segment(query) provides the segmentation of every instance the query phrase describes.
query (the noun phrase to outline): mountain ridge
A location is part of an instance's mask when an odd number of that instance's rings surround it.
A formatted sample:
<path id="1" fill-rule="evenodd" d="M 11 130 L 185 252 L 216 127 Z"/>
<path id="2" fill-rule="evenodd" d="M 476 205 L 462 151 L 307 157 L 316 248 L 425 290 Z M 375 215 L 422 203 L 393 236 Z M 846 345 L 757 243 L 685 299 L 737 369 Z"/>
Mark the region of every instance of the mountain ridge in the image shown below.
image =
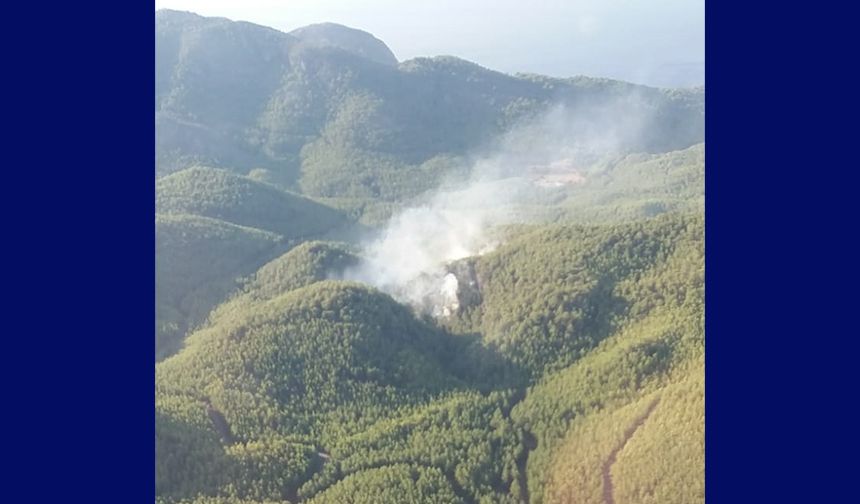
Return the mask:
<path id="1" fill-rule="evenodd" d="M 385 43 L 368 32 L 340 24 L 327 22 L 308 25 L 303 27 L 292 30 L 289 34 L 308 44 L 323 47 L 332 46 L 358 55 L 385 65 L 397 65 L 398 61 L 395 55 Z"/>
<path id="2" fill-rule="evenodd" d="M 562 104 L 574 113 L 586 104 L 616 103 L 631 115 L 647 114 L 640 138 L 629 138 L 625 148 L 655 152 L 681 149 L 703 141 L 703 90 L 666 90 L 606 79 L 508 75 L 450 55 L 383 62 L 324 43 L 309 44 L 292 35 L 262 26 L 160 10 L 156 24 L 156 110 L 157 176 L 163 176 L 199 163 L 247 174 L 254 169 L 266 174 L 268 182 L 308 196 L 360 200 L 401 200 L 435 187 L 451 167 L 451 159 L 480 149 L 524 119 L 534 117 Z"/>
<path id="3" fill-rule="evenodd" d="M 451 55 L 401 60 L 371 34 L 331 23 L 285 32 L 250 23 L 162 9 L 156 13 L 156 331 L 155 406 L 156 504 L 362 503 L 539 504 L 626 502 L 692 504 L 704 503 L 704 89 L 661 89 L 609 79 L 501 73 Z"/>

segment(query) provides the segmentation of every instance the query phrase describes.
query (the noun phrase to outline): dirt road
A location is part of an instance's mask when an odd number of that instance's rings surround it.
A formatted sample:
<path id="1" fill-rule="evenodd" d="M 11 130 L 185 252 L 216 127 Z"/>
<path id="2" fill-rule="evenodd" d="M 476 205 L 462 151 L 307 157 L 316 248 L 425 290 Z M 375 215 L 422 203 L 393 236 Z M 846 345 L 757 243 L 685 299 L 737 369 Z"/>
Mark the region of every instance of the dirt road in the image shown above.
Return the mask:
<path id="1" fill-rule="evenodd" d="M 616 461 L 618 453 L 622 450 L 640 427 L 645 423 L 659 403 L 659 398 L 656 398 L 648 407 L 646 411 L 631 424 L 625 432 L 622 440 L 610 453 L 602 467 L 603 487 L 603 498 L 604 504 L 615 504 L 614 493 L 614 488 L 611 475 L 611 470 L 612 466 Z"/>

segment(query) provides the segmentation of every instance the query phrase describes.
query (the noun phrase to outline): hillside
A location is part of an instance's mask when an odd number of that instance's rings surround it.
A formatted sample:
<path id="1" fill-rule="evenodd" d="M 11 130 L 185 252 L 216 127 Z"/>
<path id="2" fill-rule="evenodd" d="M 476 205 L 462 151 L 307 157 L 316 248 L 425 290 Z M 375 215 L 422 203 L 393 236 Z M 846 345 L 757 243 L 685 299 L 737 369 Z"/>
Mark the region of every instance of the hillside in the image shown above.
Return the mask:
<path id="1" fill-rule="evenodd" d="M 156 339 L 157 359 L 169 355 L 178 349 L 187 331 L 205 320 L 207 314 L 240 286 L 242 278 L 252 273 L 269 260 L 304 240 L 326 236 L 347 236 L 353 232 L 350 222 L 342 213 L 304 197 L 286 192 L 268 184 L 218 169 L 193 167 L 159 179 L 156 184 L 156 221 L 157 265 L 156 278 L 157 310 Z"/>
<path id="2" fill-rule="evenodd" d="M 307 499 L 311 502 L 341 502 L 346 494 L 368 500 L 390 498 L 390 502 L 410 502 L 411 494 L 454 501 L 519 502 L 528 493 L 530 502 L 551 502 L 566 491 L 555 483 L 554 459 L 567 457 L 581 429 L 602 429 L 604 416 L 617 416 L 619 426 L 656 392 L 668 398 L 683 376 L 701 376 L 693 364 L 702 356 L 701 218 L 679 215 L 614 227 L 553 226 L 530 231 L 476 262 L 483 299 L 450 323 L 453 333 L 423 321 L 387 296 L 354 284 L 325 280 L 320 272 L 352 261 L 341 247 L 321 243 L 304 245 L 267 264 L 248 280 L 242 294 L 215 311 L 210 323 L 188 338 L 186 349 L 157 366 L 157 397 L 163 425 L 159 428 L 161 450 L 176 455 L 163 461 L 160 495 L 167 500 L 204 495 L 253 499 Z M 637 479 L 616 485 L 620 496 L 655 486 L 668 493 L 676 482 L 669 476 L 682 470 L 671 462 L 654 468 L 647 457 L 687 424 L 671 424 L 675 399 L 667 399 L 654 418 L 667 417 L 619 453 L 613 472 L 635 471 Z M 245 466 L 250 448 L 257 456 L 282 469 L 277 479 L 267 474 L 270 467 L 253 469 L 239 487 L 234 472 Z M 207 468 L 206 475 L 189 473 L 182 465 Z M 404 485 L 396 497 L 386 497 L 389 485 Z M 607 457 L 602 440 L 594 456 Z M 549 282 L 560 274 L 567 280 Z"/>
<path id="3" fill-rule="evenodd" d="M 156 357 L 161 358 L 178 350 L 185 333 L 190 326 L 202 320 L 211 308 L 235 287 L 235 279 L 253 271 L 259 263 L 264 262 L 282 247 L 282 238 L 275 234 L 203 217 L 187 215 L 156 215 Z"/>
<path id="4" fill-rule="evenodd" d="M 578 502 L 600 504 L 607 502 L 675 503 L 704 501 L 704 374 L 702 369 L 693 369 L 677 381 L 622 407 L 607 410 L 575 423 L 559 446 L 548 469 L 544 502 L 552 503 Z"/>
<path id="5" fill-rule="evenodd" d="M 319 23 L 294 30 L 289 33 L 308 46 L 323 47 L 331 47 L 352 53 L 368 60 L 387 65 L 398 65 L 398 60 L 385 43 L 366 32 L 333 23 Z"/>
<path id="6" fill-rule="evenodd" d="M 669 211 L 704 211 L 704 159 L 705 151 L 704 144 L 696 144 L 686 149 L 656 154 L 631 154 L 597 163 L 582 172 L 584 183 L 560 190 L 555 189 L 557 201 L 551 208 L 536 210 L 545 213 L 547 219 L 562 222 L 578 222 L 583 223 L 628 221 L 655 216 Z"/>
<path id="7" fill-rule="evenodd" d="M 658 306 L 675 300 L 666 297 L 679 296 L 679 302 L 700 294 L 689 286 L 701 284 L 702 222 L 698 217 L 681 215 L 667 215 L 650 221 L 614 226 L 551 226 L 525 233 L 497 250 L 474 261 L 475 280 L 480 287 L 480 304 L 463 307 L 453 327 L 470 331 L 478 330 L 504 354 L 535 376 L 569 365 L 619 329 L 622 324 L 648 314 Z M 684 276 L 661 278 L 661 289 L 651 293 L 640 284 L 665 271 Z"/>
<path id="8" fill-rule="evenodd" d="M 325 281 L 274 298 L 233 317 L 222 317 L 218 322 L 191 335 L 183 352 L 157 365 L 157 411 L 163 411 L 165 424 L 158 430 L 163 451 L 183 454 L 182 462 L 198 467 L 210 467 L 214 464 L 235 465 L 231 453 L 212 455 L 221 451 L 221 445 L 212 441 L 219 437 L 228 447 L 255 444 L 261 457 L 272 458 L 264 440 L 329 450 L 348 435 L 361 433 L 380 418 L 403 412 L 429 399 L 464 387 L 451 363 L 461 342 L 413 318 L 409 310 L 383 295 L 353 284 Z M 180 466 L 164 471 L 165 477 L 158 482 L 165 495 L 184 496 L 198 492 L 229 493 L 230 489 L 218 487 L 219 470 L 196 477 Z M 296 470 L 282 476 L 298 480 L 319 461 L 313 458 L 287 461 L 281 471 L 295 463 Z M 221 419 L 195 434 L 186 424 L 206 424 L 205 411 Z M 262 489 L 273 485 L 266 473 L 256 475 Z M 177 458 L 164 456 L 159 463 L 168 464 Z M 175 482 L 176 470 L 189 476 Z M 188 430 L 188 434 L 172 435 L 177 428 Z M 324 471 L 319 475 L 333 477 Z"/>
<path id="9" fill-rule="evenodd" d="M 341 243 L 317 241 L 310 241 L 301 244 L 260 267 L 256 272 L 245 279 L 243 285 L 233 293 L 232 297 L 225 302 L 210 314 L 210 319 L 216 320 L 230 313 L 241 312 L 256 303 L 273 299 L 281 295 L 317 282 L 338 277 L 345 269 L 358 263 L 359 259 L 347 245 Z"/>
<path id="10" fill-rule="evenodd" d="M 384 43 L 367 32 L 327 22 L 286 33 L 254 24 L 161 9 L 156 15 L 156 362 L 155 366 L 156 490 L 158 504 L 373 503 L 559 504 L 568 502 L 701 504 L 704 500 L 704 89 L 654 89 L 609 79 L 504 74 L 449 55 L 400 61 Z"/>
<path id="11" fill-rule="evenodd" d="M 635 135 L 620 135 L 620 147 L 632 151 L 661 152 L 685 148 L 703 140 L 704 90 L 663 90 L 603 79 L 578 78 L 558 79 L 530 75 L 508 76 L 453 57 L 421 58 L 396 64 L 382 42 L 363 32 L 333 25 L 314 25 L 288 34 L 253 24 L 163 10 L 156 15 L 156 112 L 157 174 L 164 175 L 197 164 L 221 167 L 246 175 L 253 170 L 275 184 L 310 196 L 342 199 L 341 205 L 354 209 L 373 201 L 402 201 L 436 186 L 462 155 L 483 147 L 520 120 L 538 115 L 560 104 L 583 117 L 603 107 L 619 108 L 617 113 L 642 119 Z"/>
<path id="12" fill-rule="evenodd" d="M 223 170 L 199 167 L 193 167 L 159 179 L 156 185 L 156 211 L 161 214 L 189 214 L 213 218 L 239 225 L 276 233 L 287 239 L 306 239 L 320 236 L 347 223 L 347 219 L 335 210 L 301 196 L 283 191 L 273 186 Z"/>

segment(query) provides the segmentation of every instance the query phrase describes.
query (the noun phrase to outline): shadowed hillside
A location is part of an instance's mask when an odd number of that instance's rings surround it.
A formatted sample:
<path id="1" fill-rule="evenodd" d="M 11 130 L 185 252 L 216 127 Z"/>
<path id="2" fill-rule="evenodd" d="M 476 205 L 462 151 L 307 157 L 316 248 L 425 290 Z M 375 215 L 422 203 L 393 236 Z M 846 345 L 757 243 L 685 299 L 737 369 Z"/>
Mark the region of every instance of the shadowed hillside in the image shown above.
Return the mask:
<path id="1" fill-rule="evenodd" d="M 159 504 L 374 503 L 552 504 L 569 503 L 704 503 L 704 89 L 653 89 L 609 79 L 507 75 L 452 56 L 398 60 L 385 43 L 363 31 L 326 22 L 285 33 L 253 24 L 164 10 L 156 14 L 156 491 Z"/>

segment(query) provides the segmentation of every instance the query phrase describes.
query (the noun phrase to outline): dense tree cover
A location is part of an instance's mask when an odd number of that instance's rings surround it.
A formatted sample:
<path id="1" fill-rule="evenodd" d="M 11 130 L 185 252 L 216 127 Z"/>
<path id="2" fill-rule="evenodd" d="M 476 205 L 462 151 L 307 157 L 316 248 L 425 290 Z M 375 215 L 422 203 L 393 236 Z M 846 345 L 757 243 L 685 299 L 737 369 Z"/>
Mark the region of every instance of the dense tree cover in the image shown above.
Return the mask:
<path id="1" fill-rule="evenodd" d="M 521 449 L 521 433 L 507 416 L 514 399 L 513 394 L 497 392 L 484 396 L 475 392 L 464 392 L 435 402 L 412 413 L 380 421 L 365 431 L 349 436 L 339 431 L 330 437 L 335 440 L 331 453 L 339 468 L 341 474 L 349 474 L 369 468 L 401 463 L 419 464 L 440 469 L 446 476 L 458 495 L 473 500 L 507 502 L 511 499 L 510 489 L 518 469 L 514 462 Z M 302 488 L 309 492 L 330 482 L 322 475 Z"/>
<path id="2" fill-rule="evenodd" d="M 632 154 L 617 158 L 604 160 L 584 170 L 585 183 L 565 188 L 551 190 L 546 198 L 552 201 L 552 205 L 543 205 L 535 209 L 535 214 L 549 220 L 584 223 L 631 221 L 673 211 L 702 211 L 704 207 L 704 144 L 697 144 L 683 150 L 657 154 Z"/>
<path id="3" fill-rule="evenodd" d="M 238 439 L 253 439 L 273 428 L 277 431 L 319 437 L 327 414 L 345 415 L 345 407 L 352 405 L 359 431 L 372 423 L 385 409 L 412 404 L 428 395 L 455 387 L 460 381 L 448 371 L 457 340 L 414 318 L 409 310 L 384 295 L 355 284 L 325 281 L 288 293 L 235 314 L 235 318 L 222 317 L 214 325 L 202 329 L 188 338 L 186 350 L 158 365 L 157 389 L 166 393 L 206 397 L 224 414 Z"/>
<path id="4" fill-rule="evenodd" d="M 546 493 L 531 502 L 561 503 L 566 502 L 603 503 L 610 492 L 616 502 L 654 502 L 683 503 L 704 501 L 704 376 L 701 366 L 694 365 L 674 373 L 670 383 L 621 406 L 615 405 L 575 419 L 564 439 L 557 446 L 545 473 Z"/>
<path id="5" fill-rule="evenodd" d="M 317 199 L 322 203 L 342 211 L 350 218 L 360 223 L 371 227 L 380 226 L 384 224 L 399 211 L 403 209 L 403 204 L 399 201 L 374 200 L 362 197 L 339 197 L 329 198 L 321 197 Z"/>
<path id="6" fill-rule="evenodd" d="M 610 412 L 603 412 L 589 416 L 573 426 L 568 439 L 556 448 L 557 455 L 548 468 L 548 489 L 544 500 L 551 503 L 580 502 L 592 504 L 605 503 L 604 490 L 609 488 L 603 474 L 607 467 L 607 462 L 611 463 L 613 451 L 624 445 L 628 435 L 637 423 L 650 414 L 650 407 L 655 404 L 656 397 L 647 397 L 642 400 Z M 608 466 L 610 472 L 614 464 Z"/>
<path id="7" fill-rule="evenodd" d="M 354 284 L 324 281 L 285 294 L 236 315 L 235 320 L 225 316 L 190 337 L 183 352 L 161 363 L 157 369 L 158 410 L 165 419 L 159 427 L 162 451 L 171 454 L 159 458 L 160 464 L 193 465 L 198 472 L 185 473 L 173 466 L 160 470 L 162 496 L 187 497 L 187 485 L 206 488 L 211 495 L 268 496 L 276 489 L 288 489 L 293 480 L 273 481 L 262 472 L 252 470 L 237 483 L 236 466 L 243 467 L 235 446 L 275 439 L 283 446 L 303 445 L 330 449 L 331 461 L 324 465 L 317 478 L 301 489 L 305 493 L 322 489 L 369 464 L 386 465 L 396 462 L 423 462 L 450 471 L 456 484 L 477 489 L 491 486 L 482 467 L 495 465 L 498 454 L 482 445 L 491 437 L 513 450 L 514 435 L 510 424 L 486 431 L 481 424 L 484 412 L 507 408 L 504 397 L 471 395 L 455 399 L 467 389 L 468 371 L 460 371 L 462 339 L 444 333 L 414 318 L 410 311 L 384 295 Z M 280 469 L 279 478 L 301 477 L 319 461 L 298 457 L 301 452 L 283 452 L 293 458 L 275 463 Z M 445 436 L 444 419 L 458 425 L 473 425 L 459 437 Z M 210 418 L 210 428 L 196 431 L 189 427 L 207 423 L 203 412 L 211 409 L 224 418 L 221 424 Z M 450 397 L 450 401 L 427 411 L 418 411 L 429 399 Z M 270 440 L 252 452 L 275 461 Z M 222 454 L 213 443 L 219 437 L 229 445 Z M 367 457 L 356 459 L 350 457 L 358 447 L 364 447 Z M 432 443 L 441 452 L 418 457 Z M 404 416 L 396 423 L 378 423 L 382 418 Z M 407 451 L 391 450 L 401 442 Z"/>
<path id="8" fill-rule="evenodd" d="M 227 496 L 239 499 L 282 501 L 285 497 L 294 496 L 301 481 L 309 476 L 322 462 L 313 446 L 274 437 L 222 445 L 226 441 L 213 429 L 205 408 L 197 401 L 161 395 L 156 405 L 156 456 L 158 461 L 156 471 L 156 493 L 173 498 L 190 498 L 200 496 Z"/>
<path id="9" fill-rule="evenodd" d="M 366 32 L 333 23 L 320 23 L 293 30 L 289 34 L 297 38 L 306 45 L 321 47 L 334 47 L 360 56 L 366 59 L 387 65 L 398 65 L 398 59 L 384 43 Z"/>
<path id="10" fill-rule="evenodd" d="M 211 308 L 236 287 L 236 278 L 248 274 L 283 248 L 282 238 L 275 234 L 204 217 L 188 215 L 156 215 L 156 350 L 158 359 L 177 351 L 185 332 L 189 326 L 202 320 Z"/>
<path id="11" fill-rule="evenodd" d="M 551 226 L 546 228 L 513 230 L 521 235 L 490 254 L 474 260 L 483 299 L 482 305 L 468 310 L 449 326 L 458 331 L 478 331 L 537 381 L 512 411 L 513 422 L 536 439 L 528 459 L 527 478 L 530 502 L 543 502 L 547 479 L 552 473 L 558 448 L 572 426 L 602 412 L 638 401 L 642 394 L 666 386 L 677 369 L 684 369 L 703 356 L 704 278 L 703 222 L 700 215 L 673 214 L 646 221 L 610 226 Z M 647 478 L 635 479 L 630 493 L 660 484 L 662 494 L 677 492 L 683 502 L 696 501 L 702 480 L 693 456 L 691 466 L 685 469 L 686 492 L 675 486 L 670 472 L 652 471 Z M 567 502 L 557 494 L 548 494 L 546 502 Z M 687 438 L 692 444 L 701 432 L 695 428 Z M 596 486 L 598 498 L 602 487 Z"/>
<path id="12" fill-rule="evenodd" d="M 647 116 L 640 132 L 623 139 L 625 150 L 659 152 L 687 147 L 703 140 L 703 90 L 663 90 L 603 79 L 578 78 L 560 79 L 528 75 L 508 76 L 453 57 L 419 58 L 394 65 L 383 43 L 368 34 L 333 25 L 318 25 L 288 34 L 256 25 L 163 10 L 156 15 L 156 111 L 157 173 L 163 175 L 197 164 L 224 167 L 245 175 L 253 170 L 264 179 L 311 196 L 341 199 L 338 206 L 353 212 L 379 201 L 403 200 L 438 184 L 457 157 L 487 145 L 517 122 L 561 103 L 582 113 L 606 103 L 619 101 L 619 115 Z"/>
<path id="13" fill-rule="evenodd" d="M 694 464 L 675 480 L 679 459 L 643 468 L 654 454 L 672 443 L 667 437 L 683 435 L 687 442 L 678 454 L 695 458 L 701 431 L 688 413 L 674 413 L 699 392 L 671 400 L 674 384 L 696 379 L 703 348 L 702 217 L 675 213 L 650 220 L 615 226 L 553 226 L 515 231 L 519 235 L 491 254 L 474 259 L 484 295 L 481 304 L 446 324 L 455 334 L 418 319 L 411 310 L 364 286 L 325 279 L 328 273 L 356 260 L 347 246 L 321 242 L 306 243 L 277 258 L 246 279 L 244 287 L 187 340 L 186 349 L 156 366 L 159 497 L 170 502 L 196 497 L 323 502 L 365 501 L 418 502 L 553 502 L 569 493 L 570 474 L 557 472 L 556 467 L 583 467 L 580 491 L 601 497 L 601 467 L 626 425 L 656 393 L 664 399 L 643 437 L 618 454 L 612 471 L 636 476 L 615 488 L 619 495 L 682 495 L 687 501 L 700 499 L 701 478 Z M 583 445 L 581 432 L 594 443 Z"/>
<path id="14" fill-rule="evenodd" d="M 312 241 L 303 243 L 282 256 L 266 264 L 259 269 L 245 287 L 245 292 L 254 300 L 271 299 L 283 293 L 341 274 L 346 269 L 357 264 L 359 259 L 352 247 L 341 243 Z"/>
<path id="15" fill-rule="evenodd" d="M 156 22 L 157 249 L 156 488 L 159 504 L 200 504 L 436 502 L 499 503 L 605 502 L 608 490 L 617 502 L 703 502 L 703 359 L 704 347 L 703 90 L 661 90 L 605 79 L 505 75 L 453 57 L 424 58 L 398 63 L 384 44 L 366 33 L 334 25 L 318 25 L 287 34 L 252 24 L 159 10 Z M 492 230 L 502 244 L 492 253 L 463 260 L 473 266 L 480 296 L 449 319 L 424 318 L 375 289 L 335 279 L 361 258 L 353 242 L 365 229 L 354 222 L 378 226 L 406 205 L 426 201 L 440 181 L 463 180 L 475 147 L 493 149 L 512 140 L 503 133 L 559 104 L 580 115 L 611 102 L 618 114 L 645 118 L 636 134 L 617 137 L 621 154 L 578 166 L 579 183 L 540 186 L 513 161 L 510 175 L 524 192 L 511 211 L 530 222 Z M 538 129 L 518 140 L 526 150 L 542 135 Z"/>
<path id="16" fill-rule="evenodd" d="M 359 149 L 329 139 L 327 129 L 321 139 L 307 145 L 302 151 L 304 174 L 300 180 L 301 191 L 323 198 L 334 198 L 341 206 L 351 202 L 355 205 L 374 203 L 398 201 L 414 197 L 435 187 L 447 172 L 456 169 L 456 159 L 448 156 L 438 156 L 418 164 L 406 164 L 390 154 L 382 154 Z M 345 127 L 351 132 L 356 131 L 356 126 L 351 124 Z M 349 159 L 348 171 L 344 169 L 344 159 Z"/>
<path id="17" fill-rule="evenodd" d="M 241 287 L 236 290 L 229 299 L 212 312 L 209 318 L 214 321 L 231 313 L 240 312 L 255 303 L 276 298 L 281 295 L 319 281 L 341 276 L 346 269 L 357 264 L 359 260 L 352 247 L 344 243 L 316 241 L 303 242 L 303 243 L 265 264 L 254 273 L 243 280 Z"/>
<path id="18" fill-rule="evenodd" d="M 356 504 L 370 504 L 385 503 L 398 504 L 423 503 L 456 504 L 462 502 L 457 496 L 440 470 L 436 468 L 402 464 L 397 464 L 369 470 L 351 475 L 308 502 L 315 504 L 329 504 L 349 502 Z"/>
<path id="19" fill-rule="evenodd" d="M 703 368 L 692 369 L 684 380 L 661 391 L 659 405 L 619 454 L 615 465 L 612 469 L 615 493 L 619 502 L 639 502 L 644 504 L 698 502 L 704 501 L 704 435 L 705 417 L 704 402 L 705 394 Z"/>
<path id="20" fill-rule="evenodd" d="M 627 321 L 639 317 L 665 302 L 669 294 L 685 298 L 697 295 L 688 284 L 701 281 L 701 275 L 697 276 L 696 263 L 688 264 L 687 257 L 700 261 L 703 251 L 703 230 L 701 217 L 672 214 L 656 219 L 618 226 L 553 226 L 526 233 L 495 251 L 477 259 L 475 266 L 483 300 L 480 306 L 464 314 L 470 325 L 467 329 L 478 330 L 514 362 L 535 376 L 564 367 L 589 352 L 602 340 L 618 331 Z M 644 283 L 673 262 L 684 262 L 669 280 L 679 285 L 668 284 L 650 292 Z M 669 286 L 677 288 L 679 292 L 666 292 Z"/>
<path id="21" fill-rule="evenodd" d="M 240 176 L 224 170 L 200 167 L 193 167 L 160 179 L 156 183 L 156 211 L 162 214 L 189 214 L 205 216 L 240 225 L 272 232 L 289 239 L 306 239 L 319 236 L 345 224 L 346 218 L 335 210 L 301 196 L 283 191 L 271 185 Z"/>
<path id="22" fill-rule="evenodd" d="M 548 375 L 532 388 L 524 401 L 518 404 L 512 413 L 514 420 L 537 437 L 537 447 L 530 455 L 528 473 L 532 494 L 532 502 L 542 502 L 545 486 L 554 466 L 570 462 L 559 462 L 557 452 L 562 441 L 572 428 L 589 419 L 628 404 L 637 402 L 642 395 L 662 388 L 680 376 L 689 376 L 689 362 L 696 362 L 695 354 L 702 352 L 701 327 L 693 319 L 701 314 L 682 315 L 671 310 L 657 309 L 655 313 L 627 327 L 576 363 L 559 372 Z M 568 457 L 578 457 L 581 451 L 571 450 Z M 615 420 L 603 419 L 603 423 L 615 425 Z M 676 465 L 680 459 L 669 460 L 668 465 Z M 660 476 L 665 479 L 670 474 L 666 473 Z M 657 484 L 652 479 L 647 485 Z M 687 459 L 693 464 L 695 459 Z"/>
<path id="23" fill-rule="evenodd" d="M 581 182 L 572 184 L 540 185 L 526 175 L 516 179 L 502 180 L 499 184 L 509 183 L 517 192 L 507 210 L 530 222 L 580 223 L 584 224 L 628 222 L 670 212 L 701 212 L 704 207 L 704 144 L 697 144 L 683 150 L 656 154 L 633 154 L 609 156 L 576 171 L 582 178 Z M 383 224 L 406 205 L 419 205 L 435 192 L 430 190 L 436 183 L 439 174 L 446 174 L 447 186 L 456 187 L 456 181 L 463 180 L 466 169 L 462 159 L 454 157 L 438 157 L 419 166 L 401 167 L 381 161 L 364 163 L 368 168 L 367 174 L 375 173 L 379 178 L 382 167 L 388 166 L 394 175 L 403 181 L 385 186 L 356 186 L 351 181 L 332 192 L 342 196 L 319 198 L 320 202 L 343 210 L 352 218 L 372 226 Z M 337 169 L 337 162 L 328 166 L 333 174 Z M 386 175 L 381 179 L 394 180 Z M 364 154 L 356 153 L 357 160 Z"/>
<path id="24" fill-rule="evenodd" d="M 204 320 L 209 311 L 237 288 L 239 278 L 252 273 L 267 261 L 302 240 L 325 236 L 346 236 L 355 231 L 347 217 L 336 210 L 298 195 L 288 193 L 268 184 L 218 169 L 194 167 L 160 178 L 156 185 L 156 225 L 157 355 L 159 359 L 171 354 L 178 349 L 187 331 Z"/>

